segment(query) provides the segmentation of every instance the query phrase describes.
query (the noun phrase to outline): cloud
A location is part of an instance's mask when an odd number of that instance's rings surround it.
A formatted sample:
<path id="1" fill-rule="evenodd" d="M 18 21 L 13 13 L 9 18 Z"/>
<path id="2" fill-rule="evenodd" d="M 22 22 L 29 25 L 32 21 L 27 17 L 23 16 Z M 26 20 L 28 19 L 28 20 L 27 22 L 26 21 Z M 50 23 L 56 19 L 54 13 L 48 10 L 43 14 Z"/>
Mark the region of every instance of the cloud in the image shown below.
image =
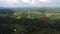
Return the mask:
<path id="1" fill-rule="evenodd" d="M 39 7 L 44 6 L 51 6 L 49 5 L 54 6 L 60 6 L 59 3 L 60 5 L 60 0 L 0 0 L 0 8 L 1 6 L 6 7 L 28 7 L 32 6 L 30 7 L 41 6 Z"/>

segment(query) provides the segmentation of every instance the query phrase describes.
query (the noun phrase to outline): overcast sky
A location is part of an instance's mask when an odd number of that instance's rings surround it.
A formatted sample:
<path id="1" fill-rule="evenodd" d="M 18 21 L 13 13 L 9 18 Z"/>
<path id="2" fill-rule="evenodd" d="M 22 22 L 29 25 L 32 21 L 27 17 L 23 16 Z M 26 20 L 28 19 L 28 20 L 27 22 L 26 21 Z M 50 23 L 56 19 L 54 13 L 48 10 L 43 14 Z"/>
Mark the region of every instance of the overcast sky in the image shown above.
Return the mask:
<path id="1" fill-rule="evenodd" d="M 0 7 L 60 7 L 60 0 L 0 0 Z"/>

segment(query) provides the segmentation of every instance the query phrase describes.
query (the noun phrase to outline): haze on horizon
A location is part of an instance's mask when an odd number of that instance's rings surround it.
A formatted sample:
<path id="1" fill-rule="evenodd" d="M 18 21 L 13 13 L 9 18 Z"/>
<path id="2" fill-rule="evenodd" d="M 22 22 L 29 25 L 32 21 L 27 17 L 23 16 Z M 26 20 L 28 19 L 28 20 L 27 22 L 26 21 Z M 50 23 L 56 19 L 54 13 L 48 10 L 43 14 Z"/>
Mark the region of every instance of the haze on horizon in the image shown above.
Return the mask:
<path id="1" fill-rule="evenodd" d="M 0 7 L 60 7 L 60 0 L 0 0 Z"/>

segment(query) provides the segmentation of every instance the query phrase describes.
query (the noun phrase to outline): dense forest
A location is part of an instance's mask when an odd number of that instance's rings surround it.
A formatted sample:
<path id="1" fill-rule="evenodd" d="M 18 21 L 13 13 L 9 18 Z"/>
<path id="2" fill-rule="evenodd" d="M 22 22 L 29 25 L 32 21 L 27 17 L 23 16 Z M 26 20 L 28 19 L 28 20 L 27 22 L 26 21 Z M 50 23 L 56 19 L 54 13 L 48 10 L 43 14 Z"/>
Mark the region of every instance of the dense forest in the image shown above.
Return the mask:
<path id="1" fill-rule="evenodd" d="M 0 10 L 0 12 L 1 14 L 0 14 L 0 34 L 60 34 L 60 18 L 59 17 L 60 15 L 59 15 L 60 10 L 58 10 L 56 9 L 54 10 L 53 9 L 51 10 L 51 9 L 45 9 L 45 10 L 26 10 L 26 9 L 25 10 L 8 10 L 8 9 L 7 10 Z M 2 14 L 1 11 L 3 12 Z M 4 11 L 4 12 L 3 11 Z M 8 12 L 8 13 L 7 13 Z"/>

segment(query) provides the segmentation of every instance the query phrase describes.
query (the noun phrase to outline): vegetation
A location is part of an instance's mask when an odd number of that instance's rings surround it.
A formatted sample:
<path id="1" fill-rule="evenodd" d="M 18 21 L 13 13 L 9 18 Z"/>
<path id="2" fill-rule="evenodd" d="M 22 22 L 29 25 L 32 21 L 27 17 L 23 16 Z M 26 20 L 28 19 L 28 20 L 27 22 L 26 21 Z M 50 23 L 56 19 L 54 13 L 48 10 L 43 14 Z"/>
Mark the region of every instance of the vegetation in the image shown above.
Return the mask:
<path id="1" fill-rule="evenodd" d="M 0 14 L 0 34 L 60 34 L 60 17 L 59 13 L 58 13 L 57 13 L 56 9 L 55 12 L 52 12 L 52 9 L 51 11 L 46 9 L 44 10 L 23 10 L 19 11 L 21 10 L 18 11 L 14 10 L 16 11 L 12 14 L 6 14 L 8 13 L 4 14 Z M 59 9 L 58 11 L 59 12 Z"/>

